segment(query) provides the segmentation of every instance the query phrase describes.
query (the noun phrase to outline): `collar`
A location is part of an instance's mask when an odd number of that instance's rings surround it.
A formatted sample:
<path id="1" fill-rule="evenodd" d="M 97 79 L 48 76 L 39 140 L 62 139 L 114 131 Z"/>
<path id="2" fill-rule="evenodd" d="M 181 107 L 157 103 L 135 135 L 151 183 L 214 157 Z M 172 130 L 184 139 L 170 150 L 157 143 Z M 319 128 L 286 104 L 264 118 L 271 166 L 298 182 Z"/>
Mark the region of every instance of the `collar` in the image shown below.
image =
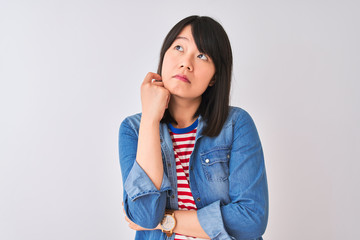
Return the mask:
<path id="1" fill-rule="evenodd" d="M 169 149 L 172 149 L 172 145 L 172 141 L 169 133 L 167 124 L 165 123 L 160 123 L 160 140 L 162 143 L 160 144 L 164 144 L 166 143 L 171 144 L 171 145 L 168 146 Z M 203 116 L 199 115 L 197 121 L 198 122 L 196 136 L 195 141 L 203 136 L 202 134 L 203 130 L 203 129 L 206 125 L 206 123 L 202 117 Z"/>

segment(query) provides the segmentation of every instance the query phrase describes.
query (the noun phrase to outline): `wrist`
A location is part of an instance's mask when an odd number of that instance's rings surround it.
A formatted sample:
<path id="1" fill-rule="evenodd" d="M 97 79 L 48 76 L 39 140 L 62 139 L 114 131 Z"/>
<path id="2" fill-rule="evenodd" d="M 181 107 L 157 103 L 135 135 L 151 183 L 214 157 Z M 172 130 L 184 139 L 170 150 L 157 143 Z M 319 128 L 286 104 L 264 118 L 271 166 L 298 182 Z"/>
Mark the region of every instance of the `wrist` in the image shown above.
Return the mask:
<path id="1" fill-rule="evenodd" d="M 156 230 L 162 230 L 160 223 L 153 229 Z"/>
<path id="2" fill-rule="evenodd" d="M 143 113 L 141 116 L 141 124 L 146 124 L 148 126 L 154 126 L 159 125 L 161 119 L 158 119 L 150 115 L 147 115 Z"/>
<path id="3" fill-rule="evenodd" d="M 174 210 L 166 210 L 163 219 L 160 224 L 161 229 L 163 233 L 164 233 L 169 237 L 173 235 L 175 227 L 176 227 L 176 223 L 175 212 Z"/>

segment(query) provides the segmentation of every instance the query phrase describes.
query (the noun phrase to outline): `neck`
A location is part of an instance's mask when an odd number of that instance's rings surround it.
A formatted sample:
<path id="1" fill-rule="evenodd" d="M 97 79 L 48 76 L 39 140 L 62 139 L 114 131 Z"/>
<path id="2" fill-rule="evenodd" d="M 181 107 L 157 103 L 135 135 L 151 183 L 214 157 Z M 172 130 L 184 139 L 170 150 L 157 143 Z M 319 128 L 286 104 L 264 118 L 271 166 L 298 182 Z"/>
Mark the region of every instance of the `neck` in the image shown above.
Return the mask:
<path id="1" fill-rule="evenodd" d="M 189 99 L 183 99 L 176 96 L 171 96 L 168 107 L 170 113 L 177 123 L 178 124 L 173 126 L 177 128 L 182 128 L 190 126 L 193 122 L 197 119 L 193 117 L 200 105 L 201 101 L 201 96 L 200 98 L 188 100 Z"/>

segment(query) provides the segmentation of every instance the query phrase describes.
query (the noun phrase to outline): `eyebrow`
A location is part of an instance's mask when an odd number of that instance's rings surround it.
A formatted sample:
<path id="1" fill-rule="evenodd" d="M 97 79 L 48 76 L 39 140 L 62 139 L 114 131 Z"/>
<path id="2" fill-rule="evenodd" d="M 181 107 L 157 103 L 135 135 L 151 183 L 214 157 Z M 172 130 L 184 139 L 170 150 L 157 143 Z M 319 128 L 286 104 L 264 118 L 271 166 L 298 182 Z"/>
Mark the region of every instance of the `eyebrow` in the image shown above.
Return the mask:
<path id="1" fill-rule="evenodd" d="M 179 36 L 175 38 L 178 39 L 183 39 L 189 41 L 189 39 L 185 37 Z"/>

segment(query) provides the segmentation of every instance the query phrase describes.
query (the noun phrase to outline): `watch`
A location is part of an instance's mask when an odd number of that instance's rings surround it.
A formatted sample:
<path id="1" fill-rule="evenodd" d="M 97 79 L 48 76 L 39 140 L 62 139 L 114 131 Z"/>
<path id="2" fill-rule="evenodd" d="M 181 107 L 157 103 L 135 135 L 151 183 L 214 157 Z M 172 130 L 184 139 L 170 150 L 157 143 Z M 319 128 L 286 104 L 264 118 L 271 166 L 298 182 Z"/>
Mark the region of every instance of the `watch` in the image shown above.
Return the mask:
<path id="1" fill-rule="evenodd" d="M 174 228 L 175 228 L 176 224 L 175 214 L 174 211 L 170 210 L 166 210 L 165 213 L 165 214 L 160 224 L 162 231 L 162 232 L 167 233 L 165 234 L 169 237 L 172 236 Z"/>

